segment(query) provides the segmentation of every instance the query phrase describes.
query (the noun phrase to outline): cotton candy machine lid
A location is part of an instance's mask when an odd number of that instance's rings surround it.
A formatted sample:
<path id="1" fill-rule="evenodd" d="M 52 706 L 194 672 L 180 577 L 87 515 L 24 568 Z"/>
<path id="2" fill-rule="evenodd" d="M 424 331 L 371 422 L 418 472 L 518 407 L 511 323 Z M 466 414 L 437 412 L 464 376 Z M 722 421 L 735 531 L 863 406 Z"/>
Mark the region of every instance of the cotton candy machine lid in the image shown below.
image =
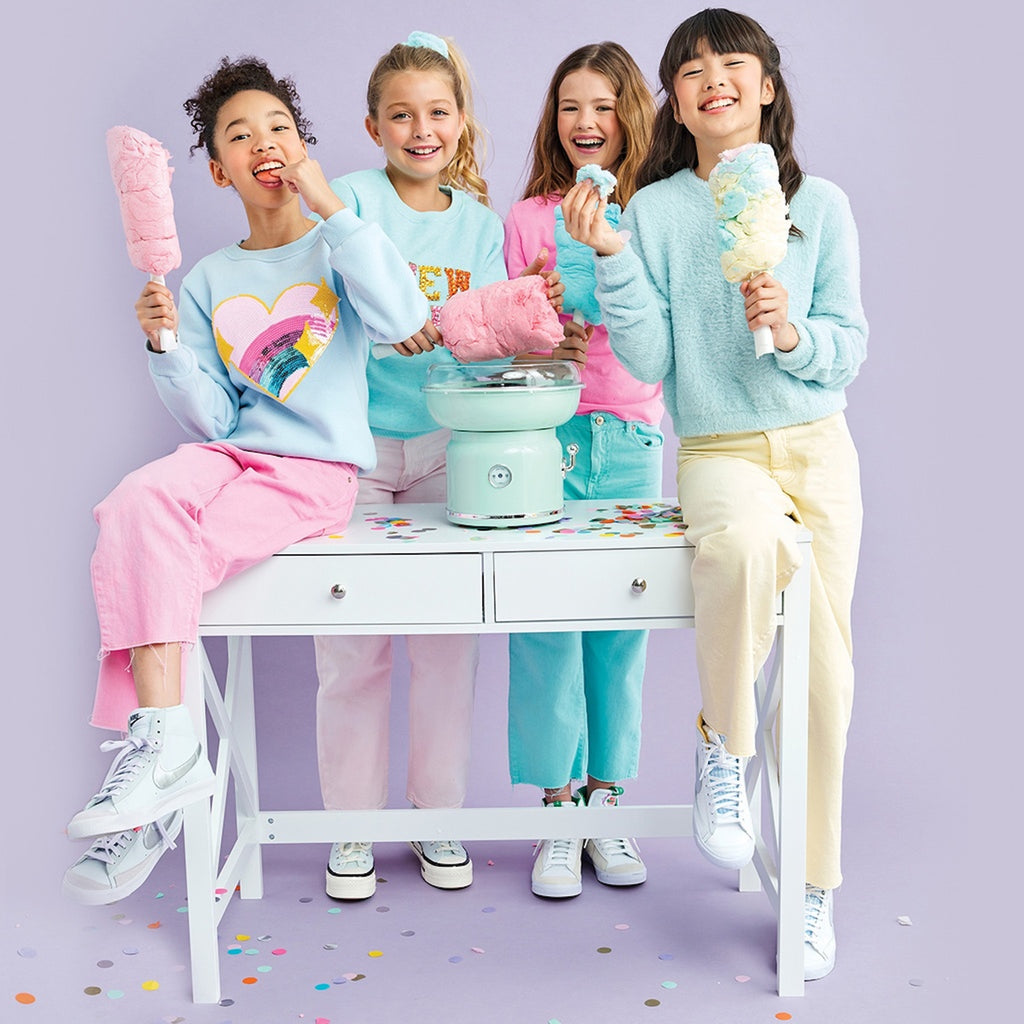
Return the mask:
<path id="1" fill-rule="evenodd" d="M 429 413 L 440 425 L 454 430 L 491 432 L 542 429 L 558 426 L 568 420 L 576 411 L 583 386 L 577 365 L 573 361 L 547 359 L 527 362 L 506 363 L 435 364 L 429 368 L 427 382 L 423 389 Z"/>

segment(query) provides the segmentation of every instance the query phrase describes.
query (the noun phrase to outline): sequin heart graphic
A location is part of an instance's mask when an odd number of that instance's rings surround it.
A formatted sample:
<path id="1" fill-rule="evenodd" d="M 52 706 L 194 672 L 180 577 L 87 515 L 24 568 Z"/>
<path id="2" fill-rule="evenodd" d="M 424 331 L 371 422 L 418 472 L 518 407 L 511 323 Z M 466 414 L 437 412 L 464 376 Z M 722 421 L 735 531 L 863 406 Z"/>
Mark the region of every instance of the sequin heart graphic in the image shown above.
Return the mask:
<path id="1" fill-rule="evenodd" d="M 235 296 L 218 305 L 213 315 L 213 327 L 222 358 L 267 393 L 284 402 L 331 342 L 338 320 L 338 296 L 322 279 L 318 286 L 308 283 L 292 286 L 280 294 L 270 309 L 259 299 L 250 295 Z"/>

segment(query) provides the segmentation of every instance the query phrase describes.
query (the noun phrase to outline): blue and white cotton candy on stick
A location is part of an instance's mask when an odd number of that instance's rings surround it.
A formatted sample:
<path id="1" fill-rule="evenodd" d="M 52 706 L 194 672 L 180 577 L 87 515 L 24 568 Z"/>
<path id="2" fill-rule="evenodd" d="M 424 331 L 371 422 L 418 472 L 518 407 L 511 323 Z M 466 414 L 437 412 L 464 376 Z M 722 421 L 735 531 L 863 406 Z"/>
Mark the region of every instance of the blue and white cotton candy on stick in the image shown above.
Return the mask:
<path id="1" fill-rule="evenodd" d="M 717 164 L 709 176 L 709 185 L 714 201 L 719 230 L 721 268 L 727 280 L 738 283 L 774 269 L 786 257 L 790 224 L 785 196 L 780 184 L 777 161 L 772 147 L 763 143 L 752 143 L 721 153 Z M 754 331 L 756 358 L 775 350 L 770 327 L 761 327 Z"/>
<path id="2" fill-rule="evenodd" d="M 577 323 L 601 324 L 600 309 L 595 296 L 596 280 L 594 269 L 594 252 L 590 247 L 573 239 L 565 229 L 561 208 L 556 206 L 554 236 L 556 251 L 556 266 L 565 289 L 562 306 L 571 313 Z M 578 170 L 575 181 L 591 180 L 602 198 L 606 200 L 616 185 L 616 177 L 596 164 L 588 164 Z M 617 228 L 622 209 L 616 204 L 609 203 L 605 211 L 605 218 L 613 228 Z"/>

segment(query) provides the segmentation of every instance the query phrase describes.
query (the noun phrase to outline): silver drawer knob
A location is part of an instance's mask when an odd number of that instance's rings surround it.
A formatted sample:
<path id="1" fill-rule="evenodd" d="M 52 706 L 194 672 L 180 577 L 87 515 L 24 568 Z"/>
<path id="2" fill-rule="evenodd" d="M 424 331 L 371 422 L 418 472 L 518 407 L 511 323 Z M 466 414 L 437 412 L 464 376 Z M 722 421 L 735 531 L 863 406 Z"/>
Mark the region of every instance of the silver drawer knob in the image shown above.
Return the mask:
<path id="1" fill-rule="evenodd" d="M 330 593 L 332 597 L 339 600 L 344 598 L 346 595 L 346 590 L 341 584 L 336 584 L 331 587 Z"/>
<path id="2" fill-rule="evenodd" d="M 645 579 L 640 578 L 636 578 L 632 581 L 631 590 L 634 594 L 640 594 L 644 593 L 647 587 L 647 583 Z"/>

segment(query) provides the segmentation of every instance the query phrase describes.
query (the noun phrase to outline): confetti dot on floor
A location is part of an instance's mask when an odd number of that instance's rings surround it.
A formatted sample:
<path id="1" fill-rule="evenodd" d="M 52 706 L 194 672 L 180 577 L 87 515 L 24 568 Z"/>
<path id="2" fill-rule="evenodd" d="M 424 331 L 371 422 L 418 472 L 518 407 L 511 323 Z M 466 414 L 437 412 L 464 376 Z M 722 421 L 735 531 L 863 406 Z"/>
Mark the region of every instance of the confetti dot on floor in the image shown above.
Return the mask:
<path id="1" fill-rule="evenodd" d="M 245 942 L 250 940 L 250 936 L 246 934 L 237 934 L 235 937 L 236 941 L 241 942 Z"/>
<path id="2" fill-rule="evenodd" d="M 750 977 L 745 975 L 735 975 L 735 980 L 740 983 L 745 983 L 750 981 Z"/>
<path id="3" fill-rule="evenodd" d="M 108 998 L 113 1000 L 117 1000 L 123 998 L 125 994 L 123 990 L 112 989 L 106 993 Z"/>
<path id="4" fill-rule="evenodd" d="M 23 947 L 18 950 L 18 954 L 20 957 L 28 959 L 36 957 L 37 951 L 30 947 Z"/>
<path id="5" fill-rule="evenodd" d="M 612 952 L 611 947 L 602 946 L 604 947 L 598 947 L 596 951 L 602 954 L 607 954 Z"/>
<path id="6" fill-rule="evenodd" d="M 614 926 L 615 930 L 625 931 L 630 929 L 630 925 L 626 924 L 617 924 Z"/>
<path id="7" fill-rule="evenodd" d="M 358 975 L 354 973 L 347 973 L 342 976 L 351 982 L 357 979 Z"/>
<path id="8" fill-rule="evenodd" d="M 654 999 L 653 998 L 645 1000 L 644 1005 L 650 1007 L 655 1007 L 661 1005 L 660 1000 Z"/>
<path id="9" fill-rule="evenodd" d="M 924 985 L 923 979 L 917 978 L 913 978 L 909 980 L 909 984 L 914 987 L 920 987 Z"/>
<path id="10" fill-rule="evenodd" d="M 897 917 L 897 922 L 902 926 L 912 926 L 912 921 L 910 916 L 902 916 Z"/>
<path id="11" fill-rule="evenodd" d="M 449 957 L 448 960 L 449 963 L 456 964 L 461 963 L 463 958 L 461 956 L 455 955 L 456 956 Z"/>
<path id="12" fill-rule="evenodd" d="M 177 913 L 181 914 L 185 914 L 189 911 L 187 906 L 179 906 L 176 910 Z"/>
<path id="13" fill-rule="evenodd" d="M 673 981 L 665 981 L 661 983 L 661 987 L 670 990 L 677 988 L 677 983 Z"/>
<path id="14" fill-rule="evenodd" d="M 662 953 L 664 954 L 659 954 L 658 959 L 662 961 L 669 961 L 674 959 L 674 955 L 669 953 Z"/>
<path id="15" fill-rule="evenodd" d="M 160 921 L 155 921 L 147 925 L 147 928 L 153 930 L 158 929 L 163 926 Z"/>
<path id="16" fill-rule="evenodd" d="M 154 991 L 158 990 L 160 986 L 158 982 L 154 980 L 148 980 L 143 982 L 141 986 L 143 990 L 148 991 Z"/>
<path id="17" fill-rule="evenodd" d="M 269 965 L 261 965 L 256 969 L 258 973 L 268 973 L 272 971 L 272 967 Z"/>
<path id="18" fill-rule="evenodd" d="M 775 1019 L 786 1021 L 793 1019 L 792 1018 L 791 1014 L 784 1012 L 780 1012 L 775 1015 Z"/>
<path id="19" fill-rule="evenodd" d="M 272 955 L 277 956 L 285 955 L 287 952 L 287 948 L 277 948 L 271 951 Z"/>
<path id="20" fill-rule="evenodd" d="M 313 897 L 300 897 L 299 902 L 304 904 L 313 902 Z"/>
<path id="21" fill-rule="evenodd" d="M 131 956 L 137 955 L 139 951 L 136 947 L 125 947 L 122 951 L 124 955 Z"/>
<path id="22" fill-rule="evenodd" d="M 220 1000 L 218 1005 L 225 1006 L 225 1007 L 229 1006 L 234 1005 L 234 1000 L 230 998 L 225 998 Z"/>
<path id="23" fill-rule="evenodd" d="M 258 980 L 256 977 L 249 976 L 251 977 L 246 977 L 242 979 L 242 983 L 248 985 L 256 984 Z"/>
<path id="24" fill-rule="evenodd" d="M 15 995 L 14 1000 L 20 1004 L 28 1005 L 33 1003 L 36 1001 L 35 996 L 27 992 L 20 992 Z"/>
<path id="25" fill-rule="evenodd" d="M 314 989 L 320 991 L 330 990 L 330 984 L 326 982 L 321 982 L 314 985 Z"/>
<path id="26" fill-rule="evenodd" d="M 481 909 L 483 913 L 495 913 L 496 908 L 492 906 L 488 906 Z"/>
<path id="27" fill-rule="evenodd" d="M 250 956 L 254 956 L 259 954 L 259 948 L 251 948 L 246 950 L 245 951 L 245 955 Z"/>
<path id="28" fill-rule="evenodd" d="M 101 994 L 102 990 L 99 986 L 88 986 L 83 989 L 83 993 L 89 996 L 93 996 Z"/>
<path id="29" fill-rule="evenodd" d="M 332 914 L 339 914 L 342 912 L 341 908 L 335 907 L 331 907 L 327 909 L 327 913 Z"/>
<path id="30" fill-rule="evenodd" d="M 315 1020 L 314 1024 L 331 1024 L 330 1019 L 326 1018 L 318 1017 Z"/>
<path id="31" fill-rule="evenodd" d="M 273 937 L 269 934 L 266 934 L 258 936 L 258 941 L 268 941 Z"/>
<path id="32" fill-rule="evenodd" d="M 471 947 L 471 951 L 478 954 L 484 954 L 485 950 L 479 947 Z"/>
<path id="33" fill-rule="evenodd" d="M 359 973 L 351 976 L 351 981 L 355 982 L 363 980 L 367 977 L 363 974 Z"/>
<path id="34" fill-rule="evenodd" d="M 403 930 L 400 934 L 404 937 L 411 937 L 415 935 L 415 930 Z"/>
<path id="35" fill-rule="evenodd" d="M 334 943 L 325 943 L 322 948 L 326 950 L 334 950 L 338 948 L 338 944 Z"/>
<path id="36" fill-rule="evenodd" d="M 379 906 L 375 908 L 377 913 L 386 913 L 390 912 L 390 907 L 386 906 Z"/>
<path id="37" fill-rule="evenodd" d="M 109 960 L 101 960 L 97 962 L 97 967 L 102 968 L 109 968 L 113 966 L 113 961 Z"/>
<path id="38" fill-rule="evenodd" d="M 383 952 L 379 950 L 370 950 L 367 955 L 372 958 L 379 958 L 383 956 Z"/>
<path id="39" fill-rule="evenodd" d="M 239 955 L 243 952 L 240 947 L 232 947 L 227 950 L 229 955 Z"/>

